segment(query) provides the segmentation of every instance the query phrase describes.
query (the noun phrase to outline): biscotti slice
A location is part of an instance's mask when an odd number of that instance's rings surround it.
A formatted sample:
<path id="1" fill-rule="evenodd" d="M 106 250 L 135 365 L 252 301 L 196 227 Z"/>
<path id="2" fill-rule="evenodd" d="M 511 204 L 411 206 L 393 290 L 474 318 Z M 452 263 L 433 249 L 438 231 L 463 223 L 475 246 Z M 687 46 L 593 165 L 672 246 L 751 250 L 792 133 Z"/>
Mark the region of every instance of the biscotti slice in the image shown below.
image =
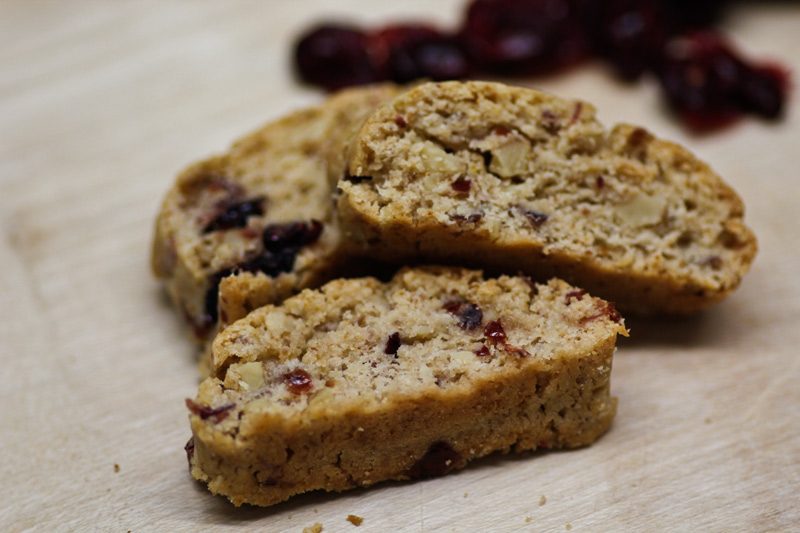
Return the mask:
<path id="1" fill-rule="evenodd" d="M 201 340 L 212 334 L 218 317 L 224 322 L 236 320 L 251 309 L 267 303 L 276 302 L 306 287 L 318 285 L 328 279 L 338 267 L 340 235 L 333 209 L 329 176 L 331 163 L 340 165 L 338 175 L 343 172 L 341 157 L 333 161 L 329 147 L 333 133 L 344 125 L 363 122 L 365 115 L 397 92 L 391 85 L 344 91 L 321 105 L 290 114 L 237 141 L 227 153 L 194 165 L 183 172 L 164 200 L 156 225 L 152 262 L 156 275 L 163 279 L 175 305 L 192 325 L 197 338 Z M 228 296 L 219 298 L 220 288 Z"/>
<path id="2" fill-rule="evenodd" d="M 424 260 L 479 266 L 512 273 L 521 271 L 541 279 L 556 275 L 615 302 L 622 310 L 643 313 L 691 313 L 717 302 L 738 286 L 756 253 L 756 239 L 743 222 L 743 205 L 737 194 L 705 164 L 679 145 L 657 139 L 642 128 L 626 125 L 605 129 L 597 120 L 591 104 L 555 97 L 530 89 L 483 82 L 448 82 L 418 86 L 380 107 L 366 122 L 350 146 L 349 176 L 340 181 L 339 217 L 349 240 L 377 256 L 397 261 Z"/>
<path id="3" fill-rule="evenodd" d="M 402 270 L 387 284 L 371 278 L 337 280 L 287 299 L 281 306 L 264 306 L 223 330 L 212 344 L 216 376 L 203 381 L 196 399 L 188 400 L 193 438 L 187 446 L 193 476 L 237 504 L 271 505 L 310 490 L 339 491 L 391 479 L 399 480 L 440 475 L 490 453 L 585 446 L 607 431 L 615 412 L 616 400 L 609 395 L 609 379 L 617 334 L 627 334 L 621 318 L 611 305 L 557 279 L 538 285 L 520 276 L 484 280 L 478 271 L 431 267 Z"/>

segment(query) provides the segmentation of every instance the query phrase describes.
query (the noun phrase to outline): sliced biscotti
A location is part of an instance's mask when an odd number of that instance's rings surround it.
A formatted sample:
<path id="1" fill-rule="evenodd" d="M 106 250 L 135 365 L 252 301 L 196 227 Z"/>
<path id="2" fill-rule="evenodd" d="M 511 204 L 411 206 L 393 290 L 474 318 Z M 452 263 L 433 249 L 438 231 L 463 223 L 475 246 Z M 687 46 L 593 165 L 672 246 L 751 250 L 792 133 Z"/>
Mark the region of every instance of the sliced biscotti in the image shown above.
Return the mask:
<path id="1" fill-rule="evenodd" d="M 339 217 L 350 241 L 378 256 L 394 260 L 423 259 L 486 267 L 512 272 L 523 271 L 541 279 L 556 275 L 617 303 L 621 309 L 639 312 L 689 313 L 716 303 L 738 286 L 756 252 L 756 239 L 743 222 L 743 205 L 737 194 L 706 165 L 681 146 L 655 138 L 643 128 L 620 124 L 607 131 L 596 119 L 593 107 L 586 103 L 559 98 L 530 89 L 483 82 L 450 82 L 418 86 L 382 106 L 370 117 L 350 144 L 349 175 L 340 181 Z"/>
<path id="2" fill-rule="evenodd" d="M 195 164 L 183 172 L 165 198 L 156 225 L 152 262 L 156 275 L 163 279 L 176 306 L 192 325 L 197 337 L 201 340 L 211 334 L 218 317 L 224 322 L 235 320 L 257 306 L 278 301 L 303 288 L 316 285 L 328 279 L 339 263 L 340 234 L 333 212 L 329 174 L 331 165 L 339 165 L 339 175 L 344 163 L 331 157 L 330 140 L 337 129 L 352 122 L 361 123 L 367 113 L 396 93 L 394 86 L 377 86 L 340 93 L 319 106 L 292 113 L 237 141 L 226 154 Z"/>
<path id="3" fill-rule="evenodd" d="M 216 376 L 202 382 L 197 398 L 188 401 L 193 437 L 187 447 L 193 476 L 237 504 L 271 505 L 310 490 L 339 491 L 391 479 L 406 479 L 440 475 L 490 453 L 551 448 L 570 448 L 590 444 L 609 428 L 617 402 L 609 394 L 609 381 L 616 336 L 627 333 L 613 306 L 557 279 L 538 285 L 521 276 L 484 280 L 478 271 L 434 267 L 402 270 L 387 284 L 371 278 L 337 280 L 287 299 L 281 306 L 263 306 L 221 332 L 212 345 Z"/>

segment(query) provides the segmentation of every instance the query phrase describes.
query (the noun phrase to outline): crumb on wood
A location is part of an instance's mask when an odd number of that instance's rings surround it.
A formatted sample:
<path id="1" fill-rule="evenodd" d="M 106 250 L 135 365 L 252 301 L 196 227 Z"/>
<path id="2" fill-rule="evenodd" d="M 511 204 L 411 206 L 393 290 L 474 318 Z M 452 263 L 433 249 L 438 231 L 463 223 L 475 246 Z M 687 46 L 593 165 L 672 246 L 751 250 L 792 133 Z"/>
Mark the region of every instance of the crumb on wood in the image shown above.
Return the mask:
<path id="1" fill-rule="evenodd" d="M 113 466 L 114 472 L 116 473 L 120 472 L 120 465 L 116 463 Z"/>
<path id="2" fill-rule="evenodd" d="M 466 498 L 468 497 L 468 492 L 464 492 L 463 497 Z"/>
<path id="3" fill-rule="evenodd" d="M 355 526 L 360 526 L 363 522 L 363 518 L 357 515 L 349 514 L 346 518 L 347 522 L 348 521 Z"/>
<path id="4" fill-rule="evenodd" d="M 705 424 L 710 424 L 712 423 L 712 419 L 710 417 L 706 417 L 704 420 Z"/>
<path id="5" fill-rule="evenodd" d="M 524 521 L 525 521 L 526 525 L 528 523 L 531 523 L 533 520 L 534 519 L 530 516 L 526 516 Z"/>
<path id="6" fill-rule="evenodd" d="M 545 495 L 541 495 L 539 501 L 539 505 L 540 507 L 545 505 L 547 501 L 547 499 Z"/>
<path id="7" fill-rule="evenodd" d="M 321 533 L 323 530 L 323 525 L 320 523 L 315 523 L 309 526 L 308 526 L 303 529 L 303 533 Z"/>
<path id="8" fill-rule="evenodd" d="M 568 531 L 572 530 L 572 526 L 569 522 L 565 524 L 565 529 Z"/>

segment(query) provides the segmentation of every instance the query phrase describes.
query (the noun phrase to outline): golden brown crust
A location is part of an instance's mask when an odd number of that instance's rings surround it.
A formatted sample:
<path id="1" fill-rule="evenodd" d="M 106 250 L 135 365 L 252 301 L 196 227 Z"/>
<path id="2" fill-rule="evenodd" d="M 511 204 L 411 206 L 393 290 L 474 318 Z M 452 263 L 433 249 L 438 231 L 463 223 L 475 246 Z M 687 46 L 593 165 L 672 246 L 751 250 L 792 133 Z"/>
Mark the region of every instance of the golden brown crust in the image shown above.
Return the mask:
<path id="1" fill-rule="evenodd" d="M 482 82 L 450 82 L 420 86 L 383 105 L 369 118 L 351 144 L 348 178 L 340 181 L 339 214 L 349 242 L 381 258 L 397 261 L 435 261 L 485 267 L 505 272 L 523 271 L 543 279 L 555 274 L 616 302 L 623 309 L 640 313 L 692 313 L 721 300 L 738 286 L 757 252 L 754 234 L 742 223 L 744 208 L 739 196 L 706 165 L 681 146 L 655 138 L 642 128 L 621 124 L 607 131 L 597 122 L 590 104 L 553 97 L 533 90 Z"/>
<path id="2" fill-rule="evenodd" d="M 608 304 L 558 280 L 535 286 L 523 278 L 482 279 L 480 273 L 457 268 L 404 269 L 387 285 L 370 278 L 333 281 L 317 291 L 305 291 L 277 306 L 265 306 L 224 330 L 213 344 L 217 378 L 208 378 L 201 386 L 191 419 L 194 440 L 192 475 L 207 483 L 212 492 L 227 496 L 234 504 L 271 505 L 308 490 L 339 491 L 392 479 L 400 480 L 442 474 L 490 453 L 585 446 L 607 431 L 615 412 L 616 400 L 609 395 L 609 380 L 616 335 L 628 333 Z M 293 392 L 285 377 L 303 371 L 308 379 L 301 392 Z M 386 342 L 396 330 L 399 340 L 393 349 Z M 503 341 L 496 341 L 496 326 L 502 324 Z"/>

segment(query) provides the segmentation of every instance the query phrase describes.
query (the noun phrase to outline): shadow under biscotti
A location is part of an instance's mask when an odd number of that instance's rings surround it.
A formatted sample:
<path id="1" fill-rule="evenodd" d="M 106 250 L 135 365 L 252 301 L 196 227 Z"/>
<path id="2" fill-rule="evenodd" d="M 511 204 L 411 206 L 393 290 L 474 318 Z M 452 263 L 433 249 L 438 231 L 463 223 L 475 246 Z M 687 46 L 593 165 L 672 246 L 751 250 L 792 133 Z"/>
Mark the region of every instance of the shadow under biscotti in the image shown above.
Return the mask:
<path id="1" fill-rule="evenodd" d="M 544 455 L 578 453 L 582 448 L 564 450 L 539 450 L 530 452 L 512 453 L 507 454 L 496 452 L 482 458 L 472 461 L 464 468 L 449 473 L 444 476 L 423 479 L 402 481 L 383 481 L 369 487 L 352 489 L 341 492 L 314 491 L 294 496 L 284 502 L 268 507 L 259 507 L 247 504 L 237 508 L 224 497 L 210 494 L 202 482 L 193 483 L 195 490 L 207 495 L 209 504 L 206 510 L 211 518 L 218 524 L 239 524 L 294 512 L 305 511 L 330 502 L 351 500 L 356 501 L 374 492 L 419 484 L 434 483 L 442 479 L 474 474 L 484 470 L 488 471 L 512 467 L 516 463 L 534 460 Z"/>

